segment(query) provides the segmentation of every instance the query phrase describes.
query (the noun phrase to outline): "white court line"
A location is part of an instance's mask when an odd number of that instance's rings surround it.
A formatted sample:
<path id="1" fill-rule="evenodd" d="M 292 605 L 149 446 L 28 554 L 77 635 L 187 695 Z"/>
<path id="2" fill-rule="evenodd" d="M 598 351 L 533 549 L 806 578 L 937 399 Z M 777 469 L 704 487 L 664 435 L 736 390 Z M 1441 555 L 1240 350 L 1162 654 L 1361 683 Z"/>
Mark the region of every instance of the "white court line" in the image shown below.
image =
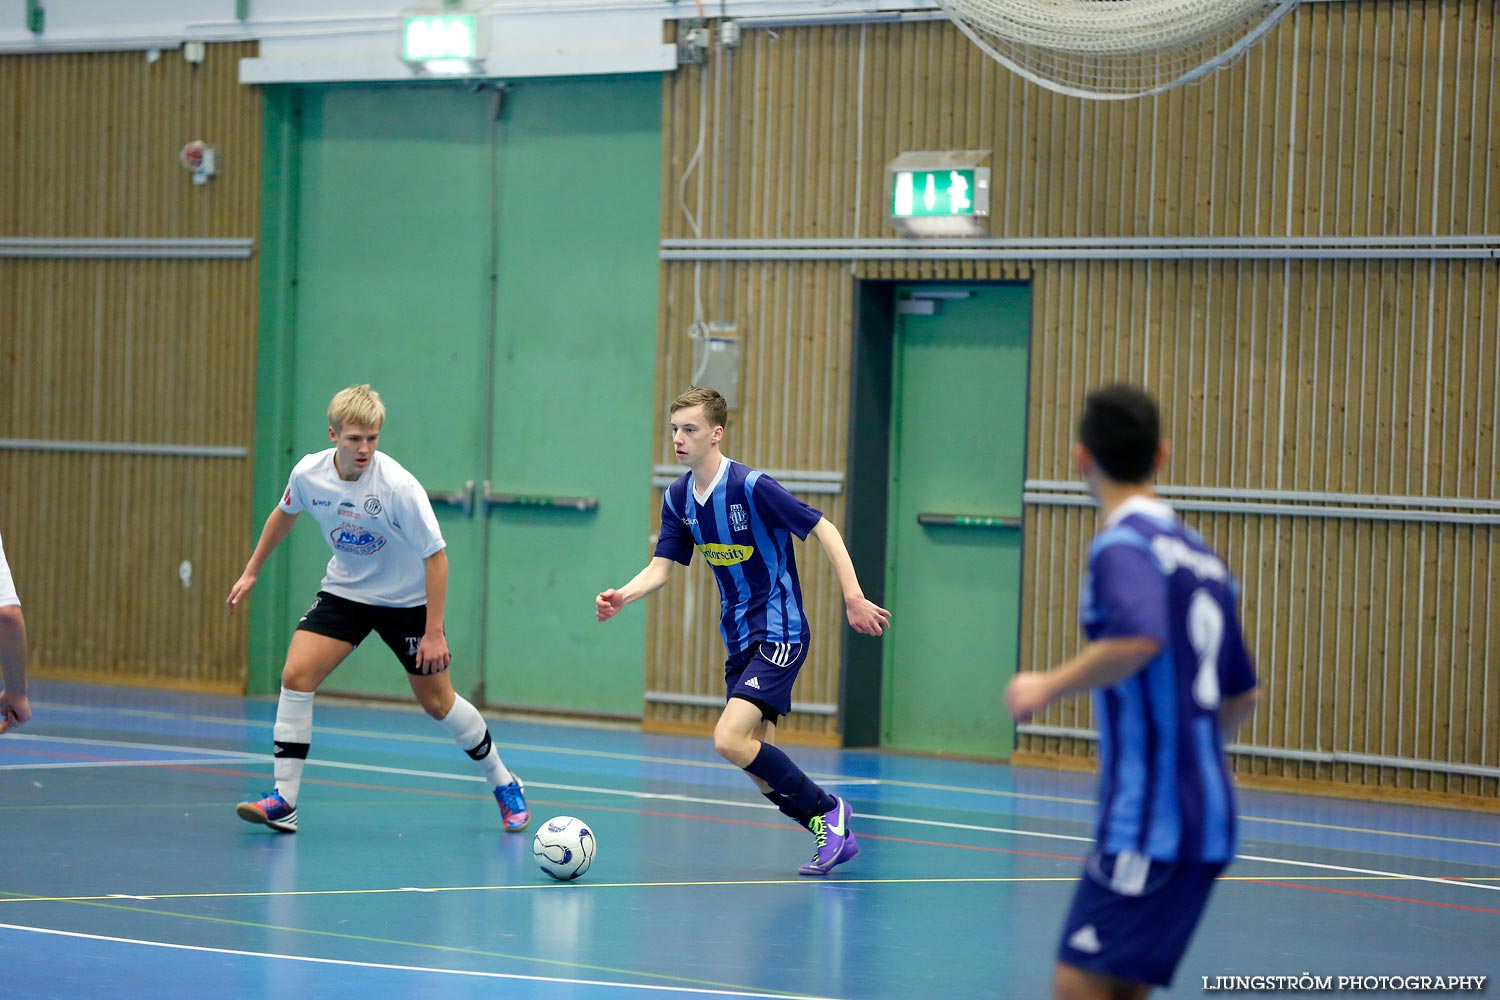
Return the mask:
<path id="1" fill-rule="evenodd" d="M 623 789 L 534 782 L 527 782 L 526 787 L 531 788 L 631 798 L 636 800 L 681 802 L 732 808 L 771 810 L 776 808 L 770 804 Z M 866 812 L 860 814 L 860 819 L 911 825 L 1089 844 L 1094 842 L 1092 837 L 934 820 Z M 1377 876 L 1500 892 L 1500 886 L 1461 880 L 1353 867 L 1247 855 L 1236 855 L 1240 860 Z M 482 783 L 484 778 L 477 775 L 466 775 L 326 760 L 308 760 L 309 765 L 344 770 L 466 782 Z M 270 755 L 246 755 L 242 759 L 271 761 Z"/>
<path id="2" fill-rule="evenodd" d="M 108 936 L 0 923 L 0 929 L 89 940 L 203 953 L 358 968 L 558 984 L 580 986 L 595 986 L 618 989 L 645 990 L 711 996 L 757 998 L 761 1000 L 829 1000 L 800 994 L 794 995 L 617 982 L 531 975 L 447 969 L 354 961 L 188 945 Z"/>
<path id="3" fill-rule="evenodd" d="M 120 749 L 140 750 L 145 749 L 169 752 L 177 752 L 201 755 L 219 755 L 229 759 L 262 759 L 269 756 L 244 751 L 226 750 L 205 747 L 93 739 L 80 737 L 58 737 L 35 734 L 12 733 L 6 737 L 6 742 L 38 742 L 60 744 L 79 744 Z"/>

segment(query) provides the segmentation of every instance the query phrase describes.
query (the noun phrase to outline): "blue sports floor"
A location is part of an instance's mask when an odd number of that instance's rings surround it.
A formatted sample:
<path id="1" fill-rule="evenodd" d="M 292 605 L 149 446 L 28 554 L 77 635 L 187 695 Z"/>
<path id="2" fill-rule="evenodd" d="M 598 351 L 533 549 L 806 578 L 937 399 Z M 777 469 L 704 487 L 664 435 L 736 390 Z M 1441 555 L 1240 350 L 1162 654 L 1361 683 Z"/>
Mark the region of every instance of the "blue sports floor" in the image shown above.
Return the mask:
<path id="1" fill-rule="evenodd" d="M 528 783 L 532 831 L 503 836 L 495 803 L 464 756 L 420 710 L 320 700 L 295 837 L 239 821 L 233 804 L 269 788 L 273 700 L 201 697 L 34 682 L 32 723 L 0 740 L 0 998 L 360 998 L 581 998 L 799 996 L 859 998 L 1042 997 L 1048 995 L 1056 936 L 1092 829 L 1092 776 L 856 751 L 789 749 L 813 776 L 851 801 L 863 854 L 824 881 L 795 875 L 813 845 L 714 755 L 709 740 L 488 716 L 503 757 Z M 1490 976 L 1485 993 L 1500 991 L 1500 815 L 1242 791 L 1243 857 L 1227 871 L 1169 996 L 1203 996 L 1203 977 L 1287 975 Z M 557 814 L 579 815 L 596 830 L 600 854 L 578 883 L 553 883 L 531 861 L 531 832 Z"/>

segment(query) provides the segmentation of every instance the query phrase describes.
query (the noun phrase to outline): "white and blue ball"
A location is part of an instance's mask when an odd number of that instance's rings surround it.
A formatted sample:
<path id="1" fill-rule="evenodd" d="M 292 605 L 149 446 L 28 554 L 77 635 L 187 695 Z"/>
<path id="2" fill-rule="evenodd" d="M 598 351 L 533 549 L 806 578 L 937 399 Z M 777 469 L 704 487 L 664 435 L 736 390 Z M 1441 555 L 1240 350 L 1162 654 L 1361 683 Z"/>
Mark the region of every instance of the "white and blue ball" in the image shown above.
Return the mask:
<path id="1" fill-rule="evenodd" d="M 569 881 L 578 878 L 588 871 L 596 854 L 596 840 L 590 828 L 579 819 L 569 816 L 559 816 L 546 821 L 536 833 L 533 843 L 534 855 L 542 871 L 558 881 Z"/>

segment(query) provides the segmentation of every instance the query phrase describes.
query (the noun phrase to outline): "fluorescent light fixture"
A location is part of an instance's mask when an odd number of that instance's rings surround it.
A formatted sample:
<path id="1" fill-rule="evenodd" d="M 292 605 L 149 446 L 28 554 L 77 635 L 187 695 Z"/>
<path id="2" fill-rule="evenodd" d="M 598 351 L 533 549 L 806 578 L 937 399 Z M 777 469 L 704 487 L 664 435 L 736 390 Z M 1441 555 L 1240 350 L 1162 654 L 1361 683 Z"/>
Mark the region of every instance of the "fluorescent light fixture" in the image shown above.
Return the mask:
<path id="1" fill-rule="evenodd" d="M 477 75 L 484 71 L 486 40 L 483 36 L 484 22 L 474 14 L 443 12 L 423 13 L 415 12 L 403 16 L 400 37 L 400 57 L 418 71 L 441 76 Z"/>

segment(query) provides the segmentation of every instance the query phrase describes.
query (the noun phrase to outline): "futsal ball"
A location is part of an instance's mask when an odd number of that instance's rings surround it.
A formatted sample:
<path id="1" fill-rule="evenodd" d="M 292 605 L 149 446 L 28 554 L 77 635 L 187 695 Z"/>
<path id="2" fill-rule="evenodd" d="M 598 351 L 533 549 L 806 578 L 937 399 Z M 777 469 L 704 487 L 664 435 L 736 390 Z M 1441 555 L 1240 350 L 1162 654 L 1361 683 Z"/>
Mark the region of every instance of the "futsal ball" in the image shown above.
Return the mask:
<path id="1" fill-rule="evenodd" d="M 541 870 L 556 880 L 567 881 L 578 878 L 589 869 L 596 853 L 596 840 L 590 828 L 579 819 L 568 816 L 557 816 L 544 823 L 533 839 L 533 852 Z"/>

